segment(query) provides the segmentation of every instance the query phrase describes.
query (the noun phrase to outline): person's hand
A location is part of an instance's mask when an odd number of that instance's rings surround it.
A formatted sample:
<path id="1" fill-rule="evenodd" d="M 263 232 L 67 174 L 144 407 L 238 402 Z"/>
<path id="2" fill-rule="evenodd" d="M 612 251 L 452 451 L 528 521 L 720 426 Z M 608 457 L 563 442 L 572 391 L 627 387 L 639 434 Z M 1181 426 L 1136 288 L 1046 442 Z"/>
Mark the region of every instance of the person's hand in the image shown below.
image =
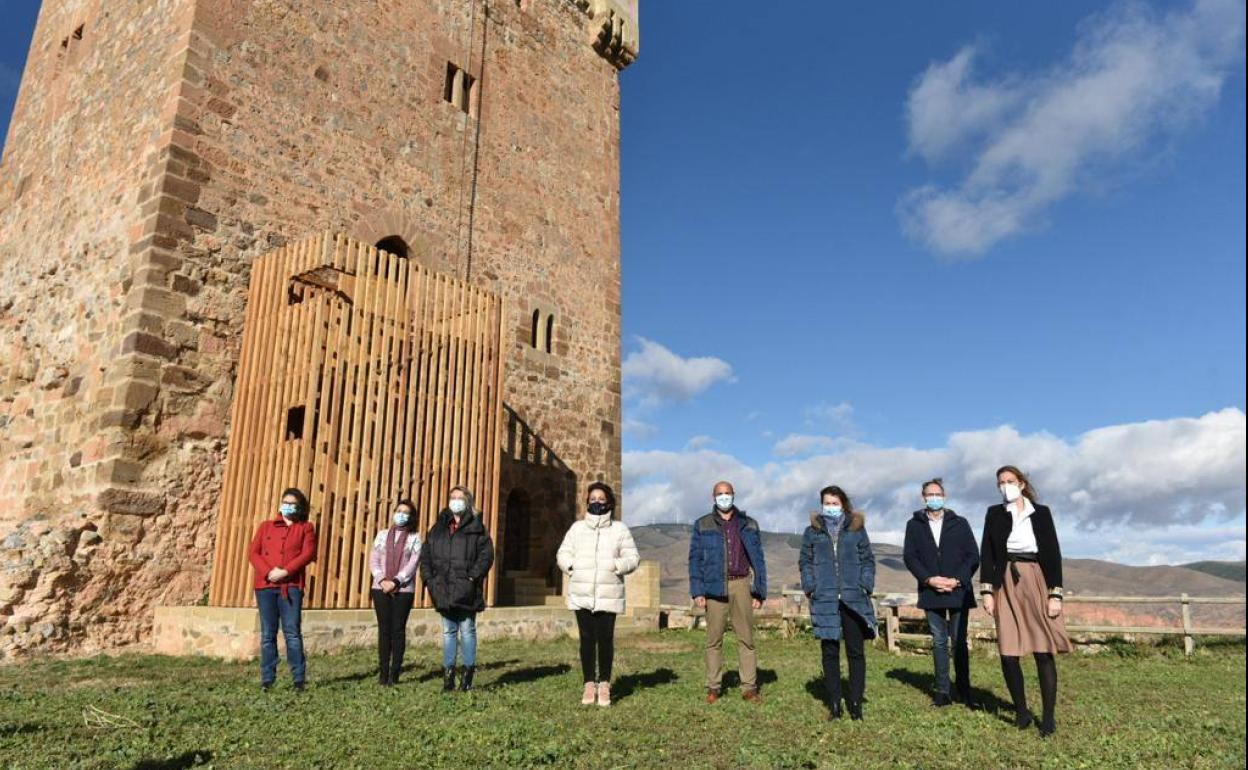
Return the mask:
<path id="1" fill-rule="evenodd" d="M 1062 600 L 1055 597 L 1050 597 L 1048 600 L 1048 616 L 1051 618 L 1056 618 L 1062 613 Z"/>
<path id="2" fill-rule="evenodd" d="M 701 609 L 705 609 L 706 605 L 706 599 L 704 596 L 694 597 L 694 602 L 697 607 Z"/>
<path id="3" fill-rule="evenodd" d="M 752 606 L 754 610 L 760 610 L 763 605 L 763 601 L 756 598 L 752 600 Z"/>
<path id="4" fill-rule="evenodd" d="M 267 576 L 268 582 L 275 583 L 279 582 L 288 576 L 289 573 L 283 569 L 274 567 L 270 570 Z"/>
<path id="5" fill-rule="evenodd" d="M 387 594 L 392 593 L 396 586 L 395 581 L 387 578 L 380 581 L 379 585 L 382 591 Z"/>
<path id="6" fill-rule="evenodd" d="M 991 594 L 985 594 L 983 597 L 983 608 L 988 614 L 995 617 L 995 597 Z"/>

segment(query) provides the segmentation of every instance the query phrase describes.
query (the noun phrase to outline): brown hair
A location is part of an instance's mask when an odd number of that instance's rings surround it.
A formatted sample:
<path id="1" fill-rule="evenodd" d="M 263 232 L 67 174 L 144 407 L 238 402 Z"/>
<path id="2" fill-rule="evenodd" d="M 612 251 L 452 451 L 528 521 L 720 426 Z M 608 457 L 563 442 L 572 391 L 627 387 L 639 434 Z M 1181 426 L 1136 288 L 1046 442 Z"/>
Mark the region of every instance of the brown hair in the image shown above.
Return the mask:
<path id="1" fill-rule="evenodd" d="M 851 500 L 844 490 L 838 486 L 833 485 L 823 488 L 820 492 L 820 503 L 822 504 L 823 497 L 831 495 L 840 499 L 842 503 L 843 511 L 846 515 L 854 512 Z"/>
<path id="2" fill-rule="evenodd" d="M 1010 465 L 1006 465 L 999 468 L 994 476 L 998 479 L 1003 472 L 1011 472 L 1017 479 L 1023 483 L 1022 495 L 1034 504 L 1038 504 L 1038 494 L 1032 482 L 1017 466 Z"/>
<path id="3" fill-rule="evenodd" d="M 921 488 L 921 495 L 925 493 L 926 487 L 934 485 L 940 488 L 942 496 L 946 491 L 943 485 L 943 479 L 939 477 L 935 477 L 922 483 Z"/>

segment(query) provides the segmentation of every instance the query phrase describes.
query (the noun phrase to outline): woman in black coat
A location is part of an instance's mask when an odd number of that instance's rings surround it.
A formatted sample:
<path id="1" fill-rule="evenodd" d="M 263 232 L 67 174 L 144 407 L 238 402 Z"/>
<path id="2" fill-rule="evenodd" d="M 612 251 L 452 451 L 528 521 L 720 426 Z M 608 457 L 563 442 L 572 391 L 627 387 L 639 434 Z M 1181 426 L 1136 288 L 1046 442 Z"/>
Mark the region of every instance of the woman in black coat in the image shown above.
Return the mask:
<path id="1" fill-rule="evenodd" d="M 455 690 L 455 671 L 457 652 L 462 654 L 462 670 L 459 689 L 464 692 L 472 689 L 477 649 L 475 615 L 485 609 L 484 582 L 494 559 L 493 544 L 480 515 L 475 509 L 471 492 L 461 485 L 451 489 L 447 508 L 443 510 L 425 540 L 420 565 L 422 579 L 442 620 L 443 644 L 444 692 Z"/>
<path id="2" fill-rule="evenodd" d="M 935 672 L 934 706 L 942 707 L 951 704 L 949 669 L 950 646 L 952 645 L 957 697 L 968 707 L 972 707 L 967 642 L 967 623 L 970 610 L 976 606 L 971 582 L 980 562 L 978 547 L 971 527 L 967 520 L 945 506 L 945 493 L 942 480 L 936 477 L 920 486 L 925 508 L 913 513 L 905 532 L 903 559 L 907 568 L 918 582 L 918 606 L 925 611 L 933 639 L 933 653 Z"/>

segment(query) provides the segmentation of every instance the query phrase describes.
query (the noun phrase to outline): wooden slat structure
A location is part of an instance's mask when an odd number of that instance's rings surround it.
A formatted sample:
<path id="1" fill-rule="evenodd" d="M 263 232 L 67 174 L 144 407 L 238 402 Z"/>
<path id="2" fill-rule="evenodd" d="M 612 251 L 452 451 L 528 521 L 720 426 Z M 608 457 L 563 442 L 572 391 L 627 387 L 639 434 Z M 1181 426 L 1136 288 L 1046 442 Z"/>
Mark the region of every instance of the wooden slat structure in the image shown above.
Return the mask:
<path id="1" fill-rule="evenodd" d="M 395 500 L 408 496 L 417 503 L 422 534 L 428 530 L 454 484 L 472 488 L 490 534 L 497 542 L 502 419 L 502 304 L 499 296 L 339 234 L 325 234 L 279 248 L 255 260 L 252 270 L 242 349 L 236 383 L 209 601 L 214 606 L 250 606 L 255 604 L 247 548 L 260 521 L 274 516 L 282 489 L 293 486 L 308 493 L 311 519 L 318 530 L 318 559 L 309 569 L 306 608 L 359 608 L 368 606 L 368 555 L 375 532 L 387 525 Z M 496 570 L 487 582 L 487 602 L 495 602 Z M 417 585 L 423 607 L 429 601 Z"/>

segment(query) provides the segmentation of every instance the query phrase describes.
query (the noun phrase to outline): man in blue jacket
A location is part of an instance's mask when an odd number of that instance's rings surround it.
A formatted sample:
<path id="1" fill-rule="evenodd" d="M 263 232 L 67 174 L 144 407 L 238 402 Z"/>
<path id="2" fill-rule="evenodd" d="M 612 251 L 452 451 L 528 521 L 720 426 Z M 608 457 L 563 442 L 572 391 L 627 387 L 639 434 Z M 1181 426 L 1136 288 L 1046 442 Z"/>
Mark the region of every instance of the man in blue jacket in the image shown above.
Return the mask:
<path id="1" fill-rule="evenodd" d="M 713 703 L 720 697 L 723 672 L 722 644 L 726 626 L 730 619 L 738 641 L 740 678 L 744 699 L 754 703 L 762 702 L 758 692 L 756 655 L 753 638 L 753 611 L 761 608 L 766 596 L 766 572 L 758 523 L 735 507 L 735 490 L 729 482 L 721 481 L 713 487 L 714 510 L 694 522 L 689 553 L 689 579 L 691 596 L 698 607 L 705 609 L 707 632 L 706 652 L 707 680 L 707 704 Z"/>
<path id="2" fill-rule="evenodd" d="M 934 706 L 942 707 L 951 704 L 949 669 L 950 646 L 952 650 L 956 677 L 956 692 L 963 703 L 972 708 L 967 639 L 968 615 L 975 605 L 972 578 L 979 566 L 979 549 L 968 521 L 945 507 L 945 493 L 942 480 L 937 478 L 926 482 L 920 487 L 925 509 L 915 512 L 906 527 L 902 560 L 918 582 L 918 606 L 925 610 L 932 635 L 935 673 Z"/>

